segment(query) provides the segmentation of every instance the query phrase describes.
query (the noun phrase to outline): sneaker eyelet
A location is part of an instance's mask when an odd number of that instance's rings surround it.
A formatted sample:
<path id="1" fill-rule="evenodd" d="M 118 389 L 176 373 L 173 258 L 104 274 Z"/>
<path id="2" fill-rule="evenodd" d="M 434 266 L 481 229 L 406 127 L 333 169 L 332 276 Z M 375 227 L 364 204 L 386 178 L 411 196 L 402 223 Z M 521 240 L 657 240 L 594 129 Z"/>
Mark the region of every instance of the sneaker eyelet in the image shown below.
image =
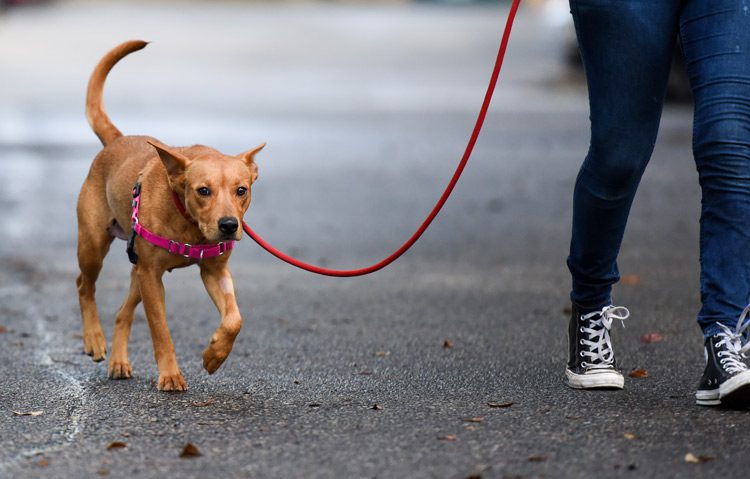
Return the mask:
<path id="1" fill-rule="evenodd" d="M 584 344 L 584 340 L 582 339 L 580 339 L 579 344 L 583 345 Z"/>
<path id="2" fill-rule="evenodd" d="M 583 333 L 585 332 L 583 327 L 582 327 L 578 330 L 582 333 Z"/>
<path id="3" fill-rule="evenodd" d="M 581 357 L 585 357 L 583 350 L 582 352 L 581 350 L 580 355 Z"/>

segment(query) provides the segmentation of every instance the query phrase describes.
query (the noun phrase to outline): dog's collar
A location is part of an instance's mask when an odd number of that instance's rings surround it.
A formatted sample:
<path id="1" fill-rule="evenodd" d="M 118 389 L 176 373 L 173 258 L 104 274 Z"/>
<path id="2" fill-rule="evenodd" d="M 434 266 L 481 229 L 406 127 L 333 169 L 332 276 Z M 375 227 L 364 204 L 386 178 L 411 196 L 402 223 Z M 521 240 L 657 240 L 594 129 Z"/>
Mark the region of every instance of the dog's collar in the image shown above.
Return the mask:
<path id="1" fill-rule="evenodd" d="M 131 237 L 128 243 L 128 253 L 130 260 L 134 265 L 137 261 L 138 257 L 135 251 L 134 239 L 136 234 L 149 243 L 160 248 L 167 250 L 169 253 L 183 256 L 187 258 L 200 260 L 204 258 L 220 256 L 226 252 L 233 249 L 234 241 L 232 240 L 215 244 L 192 245 L 162 237 L 149 231 L 139 221 L 139 213 L 141 190 L 141 185 L 138 181 L 133 189 L 132 216 L 131 214 L 132 228 Z M 173 191 L 173 198 L 178 209 L 185 216 L 194 222 L 187 214 L 182 203 Z"/>

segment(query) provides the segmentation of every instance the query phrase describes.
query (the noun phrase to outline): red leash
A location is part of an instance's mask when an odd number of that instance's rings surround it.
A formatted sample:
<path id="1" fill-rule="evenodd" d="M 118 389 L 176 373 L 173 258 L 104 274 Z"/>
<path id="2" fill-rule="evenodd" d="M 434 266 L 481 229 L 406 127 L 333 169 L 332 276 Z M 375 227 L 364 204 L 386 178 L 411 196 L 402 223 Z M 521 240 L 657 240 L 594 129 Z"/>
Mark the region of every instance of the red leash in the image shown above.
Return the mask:
<path id="1" fill-rule="evenodd" d="M 292 265 L 307 271 L 327 276 L 344 277 L 362 276 L 382 269 L 397 259 L 411 247 L 421 236 L 437 215 L 451 194 L 463 171 L 470 157 L 484 122 L 497 82 L 504 58 L 512 26 L 521 0 L 514 0 L 509 13 L 491 77 L 476 123 L 462 158 L 445 190 L 428 216 L 414 234 L 397 250 L 389 256 L 377 263 L 364 268 L 349 270 L 339 270 L 324 268 L 306 263 L 287 255 L 273 247 L 257 234 L 243 221 L 243 229 L 249 236 L 263 248 L 276 257 Z"/>

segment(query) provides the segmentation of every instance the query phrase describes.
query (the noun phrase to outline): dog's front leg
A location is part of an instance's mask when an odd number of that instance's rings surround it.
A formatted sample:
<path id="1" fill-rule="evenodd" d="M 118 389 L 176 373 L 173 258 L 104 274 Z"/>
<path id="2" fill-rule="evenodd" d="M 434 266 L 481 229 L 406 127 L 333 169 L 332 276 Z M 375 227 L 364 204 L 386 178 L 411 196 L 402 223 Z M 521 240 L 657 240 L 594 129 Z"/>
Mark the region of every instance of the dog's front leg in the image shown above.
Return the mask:
<path id="1" fill-rule="evenodd" d="M 187 390 L 187 385 L 179 369 L 171 337 L 167 327 L 164 290 L 162 279 L 164 271 L 142 267 L 145 261 L 136 266 L 136 274 L 143 303 L 151 334 L 155 357 L 159 374 L 157 389 L 164 391 L 183 391 Z"/>
<path id="2" fill-rule="evenodd" d="M 201 276 L 207 291 L 215 304 L 221 316 L 221 323 L 214 333 L 208 345 L 203 354 L 203 365 L 209 374 L 213 374 L 222 364 L 231 352 L 236 337 L 241 329 L 242 319 L 236 301 L 232 279 L 227 266 L 226 258 L 222 258 L 218 261 L 201 263 Z"/>

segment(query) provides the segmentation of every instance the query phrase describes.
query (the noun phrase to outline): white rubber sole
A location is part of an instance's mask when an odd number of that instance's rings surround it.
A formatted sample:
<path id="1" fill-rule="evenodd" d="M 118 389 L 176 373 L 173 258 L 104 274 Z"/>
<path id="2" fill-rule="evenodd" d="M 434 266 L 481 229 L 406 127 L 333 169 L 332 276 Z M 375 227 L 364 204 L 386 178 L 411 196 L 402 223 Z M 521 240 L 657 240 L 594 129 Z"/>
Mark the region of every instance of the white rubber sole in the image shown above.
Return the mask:
<path id="1" fill-rule="evenodd" d="M 566 384 L 570 387 L 576 389 L 597 389 L 601 388 L 620 389 L 624 388 L 624 377 L 618 372 L 614 370 L 595 370 L 589 371 L 584 374 L 577 374 L 566 368 Z"/>
<path id="2" fill-rule="evenodd" d="M 704 406 L 717 406 L 721 405 L 719 388 L 711 390 L 698 390 L 696 393 L 696 404 Z"/>

